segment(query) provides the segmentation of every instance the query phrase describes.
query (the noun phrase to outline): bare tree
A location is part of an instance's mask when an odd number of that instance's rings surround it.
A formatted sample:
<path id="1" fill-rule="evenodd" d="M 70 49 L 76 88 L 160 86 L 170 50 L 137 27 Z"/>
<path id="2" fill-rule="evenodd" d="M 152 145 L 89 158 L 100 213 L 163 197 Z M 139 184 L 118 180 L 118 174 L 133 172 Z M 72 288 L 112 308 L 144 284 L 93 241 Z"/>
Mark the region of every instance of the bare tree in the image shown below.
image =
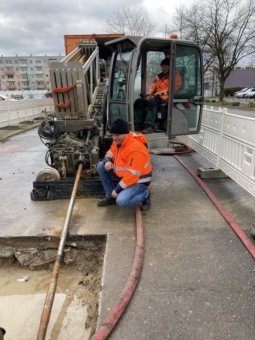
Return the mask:
<path id="1" fill-rule="evenodd" d="M 215 61 L 216 59 L 215 55 L 207 45 L 208 37 L 207 35 L 211 33 L 203 30 L 203 22 L 202 24 L 203 16 L 203 4 L 199 3 L 194 3 L 189 9 L 186 5 L 181 5 L 177 7 L 176 12 L 173 19 L 173 22 L 175 26 L 175 30 L 179 32 L 180 39 L 186 39 L 194 41 L 199 45 L 203 52 L 203 59 L 204 73 L 208 70 Z"/>
<path id="2" fill-rule="evenodd" d="M 156 24 L 152 22 L 146 9 L 142 7 L 130 8 L 123 5 L 115 9 L 114 9 L 111 15 L 106 21 L 104 25 L 104 28 L 107 33 L 123 33 L 126 35 L 139 36 L 143 36 L 152 35 L 156 27 Z"/>
<path id="3" fill-rule="evenodd" d="M 220 83 L 220 100 L 223 100 L 224 92 L 224 84 L 226 79 L 240 60 L 254 53 L 255 29 L 255 4 L 253 0 L 212 0 L 209 2 L 204 0 L 194 2 L 191 7 L 178 7 L 174 21 L 179 30 L 186 39 L 195 40 L 203 50 L 204 66 L 205 71 L 212 65 L 216 72 Z"/>
<path id="4" fill-rule="evenodd" d="M 165 24 L 159 29 L 159 33 L 163 35 L 164 38 L 169 38 L 169 37 L 171 33 L 175 33 L 176 32 L 176 28 L 175 25 L 171 24 L 172 25 L 166 24 Z"/>

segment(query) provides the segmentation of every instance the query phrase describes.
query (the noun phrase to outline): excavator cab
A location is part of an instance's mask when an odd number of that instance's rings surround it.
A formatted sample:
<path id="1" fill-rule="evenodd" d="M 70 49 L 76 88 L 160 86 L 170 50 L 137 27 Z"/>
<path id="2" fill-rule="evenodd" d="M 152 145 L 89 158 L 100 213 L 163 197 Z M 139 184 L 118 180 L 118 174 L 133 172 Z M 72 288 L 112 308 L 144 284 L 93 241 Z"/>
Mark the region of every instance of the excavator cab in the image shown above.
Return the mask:
<path id="1" fill-rule="evenodd" d="M 160 64 L 163 59 L 169 58 L 170 62 L 170 69 L 169 76 L 170 82 L 166 116 L 161 123 L 160 111 L 157 119 L 165 128 L 165 134 L 168 139 L 173 136 L 182 135 L 195 134 L 199 132 L 202 112 L 203 100 L 203 78 L 201 50 L 196 44 L 190 41 L 171 39 L 140 37 L 128 36 L 113 40 L 105 44 L 113 51 L 112 58 L 110 76 L 110 87 L 108 93 L 108 118 L 109 126 L 116 118 L 121 117 L 128 122 L 132 131 L 134 131 L 134 104 L 137 99 L 145 97 L 146 93 L 158 74 L 161 70 Z M 176 72 L 180 74 L 182 81 L 181 87 L 175 92 L 174 80 Z"/>

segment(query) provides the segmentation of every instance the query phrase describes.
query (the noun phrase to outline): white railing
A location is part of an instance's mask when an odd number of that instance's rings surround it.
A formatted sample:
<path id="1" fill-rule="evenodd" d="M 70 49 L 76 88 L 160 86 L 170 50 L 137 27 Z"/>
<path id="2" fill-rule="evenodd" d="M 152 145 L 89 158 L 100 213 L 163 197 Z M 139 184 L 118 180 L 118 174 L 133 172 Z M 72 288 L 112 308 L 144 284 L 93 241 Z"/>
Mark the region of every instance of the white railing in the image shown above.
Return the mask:
<path id="1" fill-rule="evenodd" d="M 201 128 L 199 135 L 181 136 L 179 138 L 189 145 L 195 150 L 206 158 L 217 168 L 221 170 L 255 197 L 255 118 L 251 118 L 227 113 L 227 109 L 211 107 L 206 106 L 203 112 Z"/>
<path id="2" fill-rule="evenodd" d="M 23 121 L 33 120 L 33 119 L 43 115 L 43 111 L 52 112 L 54 108 L 53 103 L 53 98 L 47 99 L 40 99 L 28 100 L 12 101 L 8 101 L 0 102 L 0 128 L 1 128 L 15 124 L 17 124 Z"/>

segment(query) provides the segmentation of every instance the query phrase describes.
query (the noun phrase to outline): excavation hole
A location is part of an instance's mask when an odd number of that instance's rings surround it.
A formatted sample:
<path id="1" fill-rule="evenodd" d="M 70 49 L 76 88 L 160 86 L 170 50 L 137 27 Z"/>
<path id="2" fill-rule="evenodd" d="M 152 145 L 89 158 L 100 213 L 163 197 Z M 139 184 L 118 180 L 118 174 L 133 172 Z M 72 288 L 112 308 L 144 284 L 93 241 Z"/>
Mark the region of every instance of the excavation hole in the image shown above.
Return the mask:
<path id="1" fill-rule="evenodd" d="M 43 307 L 57 253 L 59 238 L 43 236 L 40 237 L 0 238 L 0 303 L 1 307 L 0 324 L 6 331 L 5 340 L 21 339 L 36 339 L 38 331 Z M 70 235 L 67 240 L 64 251 L 64 259 L 60 269 L 55 297 L 46 336 L 46 340 L 73 340 L 88 339 L 94 334 L 98 316 L 98 305 L 106 240 L 106 235 L 89 236 Z"/>

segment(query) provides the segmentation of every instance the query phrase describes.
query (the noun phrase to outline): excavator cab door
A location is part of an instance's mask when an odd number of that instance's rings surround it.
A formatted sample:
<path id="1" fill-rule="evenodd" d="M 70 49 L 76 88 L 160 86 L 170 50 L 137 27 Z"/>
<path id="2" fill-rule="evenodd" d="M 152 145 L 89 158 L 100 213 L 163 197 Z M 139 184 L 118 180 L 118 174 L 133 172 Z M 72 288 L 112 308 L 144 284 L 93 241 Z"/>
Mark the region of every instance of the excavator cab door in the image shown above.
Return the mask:
<path id="1" fill-rule="evenodd" d="M 170 86 L 168 106 L 167 133 L 169 137 L 181 135 L 198 134 L 200 129 L 203 104 L 204 97 L 203 96 L 203 81 L 202 58 L 202 54 L 198 46 L 180 41 L 172 42 L 172 46 L 170 56 L 172 62 L 170 65 Z M 177 73 L 180 74 L 182 81 L 181 87 L 176 91 L 175 84 L 175 78 Z"/>

